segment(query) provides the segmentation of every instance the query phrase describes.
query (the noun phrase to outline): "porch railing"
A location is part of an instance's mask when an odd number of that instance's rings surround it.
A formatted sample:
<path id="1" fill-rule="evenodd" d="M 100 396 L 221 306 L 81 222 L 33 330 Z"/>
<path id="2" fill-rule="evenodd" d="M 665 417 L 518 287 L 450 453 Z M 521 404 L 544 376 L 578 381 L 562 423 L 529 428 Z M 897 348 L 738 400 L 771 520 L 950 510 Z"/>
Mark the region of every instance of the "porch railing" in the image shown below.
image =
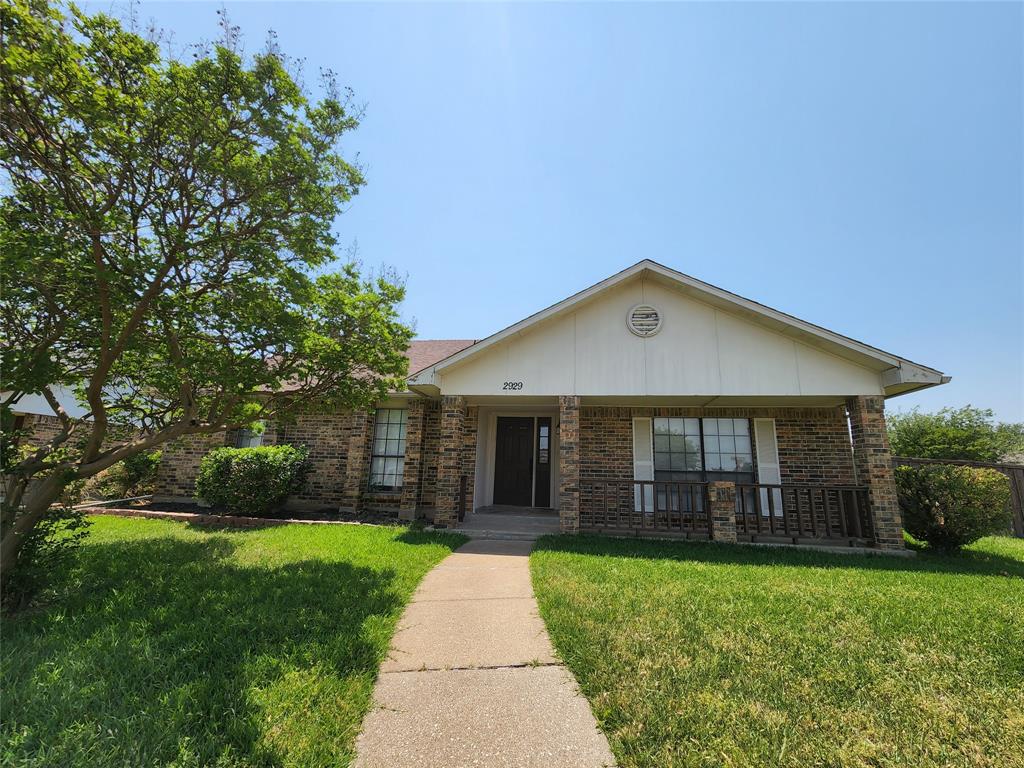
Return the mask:
<path id="1" fill-rule="evenodd" d="M 580 482 L 580 527 L 585 530 L 596 531 L 641 533 L 645 532 L 671 534 L 695 538 L 710 538 L 711 527 L 710 510 L 707 494 L 707 483 L 696 482 L 643 481 L 631 480 L 585 480 Z"/>
<path id="2" fill-rule="evenodd" d="M 736 528 L 738 540 L 754 541 L 787 540 L 797 543 L 801 540 L 843 540 L 849 543 L 869 542 L 873 537 L 867 487 L 857 486 L 777 485 L 765 484 L 736 484 Z"/>
<path id="3" fill-rule="evenodd" d="M 805 543 L 818 541 L 851 545 L 869 543 L 873 537 L 867 488 L 859 486 L 778 485 L 736 483 L 735 528 L 737 541 Z M 601 480 L 580 481 L 580 530 L 635 535 L 662 535 L 689 538 L 715 538 L 707 482 Z"/>

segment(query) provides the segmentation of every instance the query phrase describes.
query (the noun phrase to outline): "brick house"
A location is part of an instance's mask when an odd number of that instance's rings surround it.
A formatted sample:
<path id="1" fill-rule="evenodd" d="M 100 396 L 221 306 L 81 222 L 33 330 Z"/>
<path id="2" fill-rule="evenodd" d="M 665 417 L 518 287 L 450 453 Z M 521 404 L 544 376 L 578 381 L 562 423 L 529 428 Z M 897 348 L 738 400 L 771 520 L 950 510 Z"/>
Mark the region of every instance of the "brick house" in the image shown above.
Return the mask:
<path id="1" fill-rule="evenodd" d="M 407 392 L 396 392 L 371 413 L 308 412 L 289 424 L 269 424 L 261 436 L 238 432 L 189 439 L 165 449 L 157 494 L 166 500 L 191 497 L 199 458 L 214 446 L 287 443 L 308 445 L 314 467 L 307 488 L 291 502 L 296 506 L 393 510 L 408 519 L 426 518 L 443 527 L 455 527 L 464 516 L 526 507 L 557 512 L 562 530 L 791 543 L 818 541 L 902 549 L 901 527 L 885 429 L 884 399 L 948 382 L 943 373 L 847 338 L 649 261 L 644 261 L 482 340 L 415 341 L 411 347 Z"/>

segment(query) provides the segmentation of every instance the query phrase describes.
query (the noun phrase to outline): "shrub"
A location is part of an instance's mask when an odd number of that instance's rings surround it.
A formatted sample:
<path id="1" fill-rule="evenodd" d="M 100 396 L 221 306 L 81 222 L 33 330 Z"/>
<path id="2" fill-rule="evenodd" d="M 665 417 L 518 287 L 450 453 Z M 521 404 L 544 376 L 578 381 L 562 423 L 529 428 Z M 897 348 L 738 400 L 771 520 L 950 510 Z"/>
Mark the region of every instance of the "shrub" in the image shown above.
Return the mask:
<path id="1" fill-rule="evenodd" d="M 896 479 L 904 526 L 913 537 L 928 542 L 931 546 L 948 551 L 955 550 L 986 535 L 1008 531 L 1011 521 L 1009 502 L 1010 491 L 1008 478 L 997 470 L 953 465 L 930 465 L 918 467 L 903 466 L 896 469 Z"/>
<path id="2" fill-rule="evenodd" d="M 259 516 L 268 514 L 280 508 L 289 496 L 301 489 L 308 472 L 306 448 L 283 445 L 249 448 L 219 448 L 208 453 L 201 461 L 195 488 L 197 496 L 213 506 L 225 509 L 229 513 Z"/>
<path id="3" fill-rule="evenodd" d="M 86 496 L 93 499 L 118 499 L 148 494 L 153 492 L 161 456 L 161 451 L 147 451 L 132 456 L 91 478 L 87 483 L 84 491 Z"/>
<path id="4" fill-rule="evenodd" d="M 5 575 L 0 586 L 0 607 L 5 614 L 11 614 L 31 606 L 52 591 L 53 575 L 66 567 L 74 559 L 81 543 L 87 534 L 89 524 L 85 510 L 73 508 L 79 501 L 83 482 L 77 481 L 68 484 L 55 505 L 49 510 L 42 520 L 27 533 L 16 564 L 9 574 Z"/>

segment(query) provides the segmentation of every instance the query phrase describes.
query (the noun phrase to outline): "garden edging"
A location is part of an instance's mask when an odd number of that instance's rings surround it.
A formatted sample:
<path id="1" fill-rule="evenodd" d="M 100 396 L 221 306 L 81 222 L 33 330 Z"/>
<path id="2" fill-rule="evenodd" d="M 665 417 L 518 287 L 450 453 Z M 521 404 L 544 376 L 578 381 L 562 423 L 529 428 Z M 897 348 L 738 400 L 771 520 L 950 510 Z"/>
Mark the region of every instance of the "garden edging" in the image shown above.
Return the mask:
<path id="1" fill-rule="evenodd" d="M 376 525 L 372 523 L 353 521 L 313 520 L 303 519 L 280 519 L 184 512 L 177 512 L 124 508 L 89 508 L 86 513 L 91 514 L 172 520 L 200 525 L 243 528 L 255 528 L 294 524 L 321 525 Z"/>

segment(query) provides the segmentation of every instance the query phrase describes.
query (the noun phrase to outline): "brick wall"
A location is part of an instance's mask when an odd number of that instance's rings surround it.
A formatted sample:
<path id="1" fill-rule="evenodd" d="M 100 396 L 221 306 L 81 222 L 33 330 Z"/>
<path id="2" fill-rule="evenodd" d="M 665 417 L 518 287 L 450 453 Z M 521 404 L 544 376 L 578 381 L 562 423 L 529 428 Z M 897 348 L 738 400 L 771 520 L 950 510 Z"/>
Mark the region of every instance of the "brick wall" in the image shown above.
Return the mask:
<path id="1" fill-rule="evenodd" d="M 479 406 L 468 406 L 464 424 L 463 439 L 462 474 L 466 476 L 466 498 L 464 502 L 464 510 L 468 513 L 474 509 L 477 439 L 479 420 Z"/>
<path id="2" fill-rule="evenodd" d="M 30 434 L 21 439 L 21 443 L 33 446 L 39 446 L 49 442 L 61 431 L 61 421 L 56 415 L 51 416 L 45 415 L 25 414 L 22 429 L 30 430 Z"/>
<path id="3" fill-rule="evenodd" d="M 198 474 L 200 460 L 212 449 L 226 445 L 227 436 L 225 431 L 213 434 L 201 435 L 188 435 L 162 446 L 162 454 L 157 474 L 154 496 L 158 498 L 187 499 L 195 496 L 195 481 Z"/>
<path id="4" fill-rule="evenodd" d="M 263 437 L 263 445 L 288 444 L 309 447 L 312 468 L 303 491 L 290 499 L 287 506 L 296 508 L 349 507 L 375 511 L 399 511 L 403 501 L 403 491 L 374 492 L 367 489 L 372 448 L 373 413 L 346 413 L 312 410 L 286 422 L 268 422 Z M 236 445 L 238 432 L 234 430 L 213 435 L 189 436 L 164 446 L 155 495 L 160 498 L 184 500 L 192 498 L 200 460 L 213 448 Z M 417 510 L 430 518 L 436 504 L 438 456 L 440 440 L 440 403 L 423 400 L 422 421 L 421 483 L 418 494 L 407 491 L 405 495 L 418 497 Z M 469 478 L 467 503 L 471 503 L 472 481 L 475 472 L 478 407 L 468 408 L 460 465 Z"/>
<path id="5" fill-rule="evenodd" d="M 287 422 L 267 422 L 263 436 L 262 445 L 292 444 L 308 446 L 311 469 L 304 489 L 289 500 L 289 507 L 338 507 L 342 500 L 348 446 L 351 435 L 352 414 L 310 411 L 299 415 Z M 164 446 L 158 474 L 155 495 L 159 497 L 185 499 L 194 497 L 194 488 L 200 460 L 211 450 L 218 447 L 237 445 L 238 430 L 232 430 L 211 435 L 195 435 L 187 436 Z"/>
<path id="6" fill-rule="evenodd" d="M 433 511 L 436 506 L 438 459 L 440 440 L 441 408 L 440 402 L 430 400 L 426 405 L 424 414 L 422 474 L 420 494 L 420 508 L 425 510 L 427 516 L 432 519 Z"/>
<path id="7" fill-rule="evenodd" d="M 347 456 L 352 426 L 352 417 L 350 413 L 312 412 L 297 416 L 294 422 L 268 427 L 263 444 L 279 444 L 304 445 L 308 447 L 311 469 L 304 489 L 289 501 L 299 506 L 339 507 L 343 500 Z"/>
<path id="8" fill-rule="evenodd" d="M 859 484 L 867 485 L 872 512 L 872 521 L 876 545 L 884 549 L 903 550 L 902 516 L 898 501 L 884 412 L 885 400 L 880 396 L 859 396 L 847 400 L 853 440 L 853 453 Z"/>
<path id="9" fill-rule="evenodd" d="M 854 484 L 853 458 L 844 408 L 748 408 L 716 409 L 684 408 L 635 408 L 584 406 L 580 411 L 581 479 L 631 479 L 633 474 L 632 417 L 678 417 L 775 418 L 782 482 L 797 484 Z"/>

